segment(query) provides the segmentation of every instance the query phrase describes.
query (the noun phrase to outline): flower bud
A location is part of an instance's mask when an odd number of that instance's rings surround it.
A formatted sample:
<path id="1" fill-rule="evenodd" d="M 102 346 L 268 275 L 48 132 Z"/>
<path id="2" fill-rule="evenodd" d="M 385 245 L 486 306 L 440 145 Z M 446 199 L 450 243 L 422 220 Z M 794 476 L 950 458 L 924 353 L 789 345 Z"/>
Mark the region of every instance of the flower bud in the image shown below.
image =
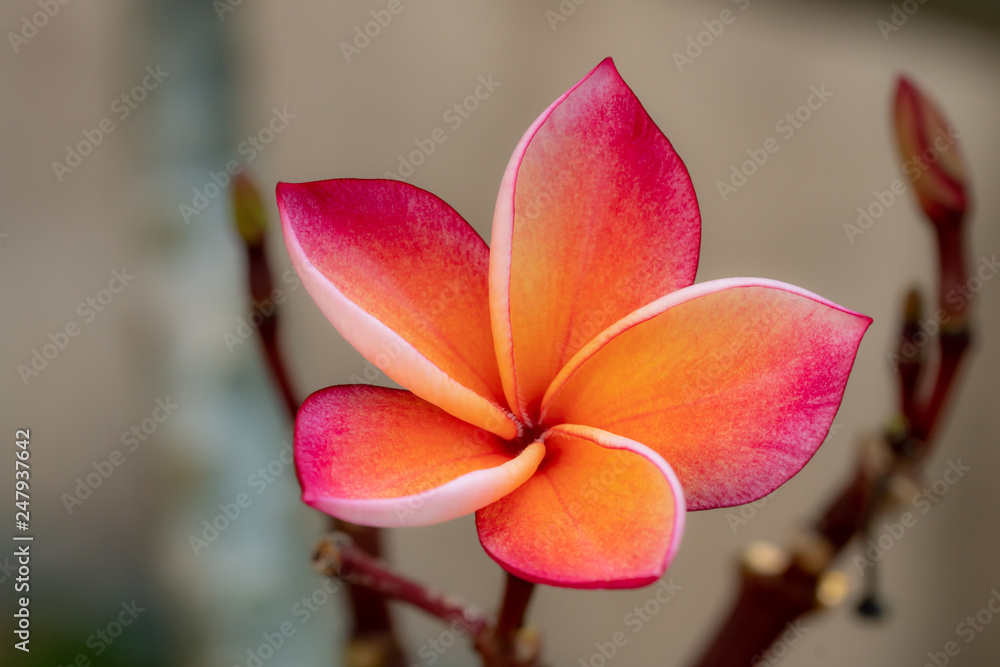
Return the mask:
<path id="1" fill-rule="evenodd" d="M 234 179 L 232 196 L 234 220 L 238 231 L 248 246 L 254 246 L 261 243 L 267 227 L 267 218 L 262 200 L 256 187 L 243 170 Z"/>
<path id="2" fill-rule="evenodd" d="M 913 184 L 922 208 L 935 225 L 949 223 L 956 224 L 962 219 L 968 207 L 967 180 L 965 162 L 958 145 L 959 135 L 928 97 L 902 75 L 898 80 L 894 104 L 894 119 L 904 172 Z"/>

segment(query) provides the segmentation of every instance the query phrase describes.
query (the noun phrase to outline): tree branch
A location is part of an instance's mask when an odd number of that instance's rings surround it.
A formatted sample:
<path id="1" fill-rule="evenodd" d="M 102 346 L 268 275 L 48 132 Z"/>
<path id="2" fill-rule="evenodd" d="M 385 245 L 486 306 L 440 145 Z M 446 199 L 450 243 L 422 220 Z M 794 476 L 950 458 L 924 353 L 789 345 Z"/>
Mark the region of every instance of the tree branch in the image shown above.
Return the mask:
<path id="1" fill-rule="evenodd" d="M 765 657 L 770 646 L 797 619 L 824 607 L 823 584 L 834 574 L 830 569 L 833 561 L 855 537 L 865 536 L 875 516 L 890 509 L 897 499 L 892 492 L 895 483 L 913 480 L 931 451 L 933 437 L 938 433 L 948 398 L 953 389 L 959 368 L 970 343 L 967 309 L 970 296 L 964 292 L 967 278 L 964 258 L 963 223 L 964 212 L 931 208 L 935 215 L 928 214 L 937 236 L 938 310 L 926 322 L 936 322 L 935 328 L 923 325 L 919 293 L 911 289 L 906 298 L 897 358 L 901 417 L 891 421 L 883 436 L 864 443 L 854 475 L 834 498 L 802 539 L 785 551 L 773 546 L 780 566 L 770 568 L 754 565 L 749 553 L 744 556 L 740 588 L 729 614 L 695 665 L 699 667 L 744 667 Z M 874 616 L 881 612 L 874 588 L 876 580 L 870 579 L 869 595 L 858 608 L 861 613 Z M 924 350 L 930 337 L 936 340 L 937 361 L 933 376 L 929 375 Z M 922 394 L 920 390 L 930 376 L 929 388 Z"/>
<path id="2" fill-rule="evenodd" d="M 271 375 L 279 391 L 289 419 L 294 423 L 300 401 L 294 394 L 278 339 L 278 309 L 273 296 L 273 279 L 266 253 L 266 232 L 267 222 L 262 201 L 255 187 L 244 171 L 235 178 L 233 189 L 234 219 L 247 253 L 248 286 L 253 307 L 263 318 L 258 328 L 265 358 Z M 361 665 L 368 667 L 403 667 L 404 655 L 396 637 L 386 602 L 381 596 L 367 588 L 347 582 L 353 621 L 350 644 L 347 651 L 348 666 Z M 381 537 L 378 529 L 355 525 L 331 517 L 332 528 L 350 534 L 365 548 L 377 558 L 382 554 Z"/>

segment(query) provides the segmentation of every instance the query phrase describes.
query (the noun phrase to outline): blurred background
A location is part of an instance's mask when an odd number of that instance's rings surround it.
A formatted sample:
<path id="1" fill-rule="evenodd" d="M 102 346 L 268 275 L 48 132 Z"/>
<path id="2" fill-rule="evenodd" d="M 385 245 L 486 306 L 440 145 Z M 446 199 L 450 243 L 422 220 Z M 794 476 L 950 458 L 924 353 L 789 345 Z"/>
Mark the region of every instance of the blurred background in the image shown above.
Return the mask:
<path id="1" fill-rule="evenodd" d="M 895 378 L 886 354 L 895 344 L 902 295 L 915 283 L 933 295 L 933 238 L 910 196 L 898 199 L 859 236 L 845 229 L 902 175 L 888 113 L 896 75 L 904 72 L 936 98 L 956 128 L 970 168 L 974 206 L 968 256 L 973 270 L 1000 252 L 1000 131 L 1000 8 L 989 0 L 880 2 L 522 0 L 518 2 L 401 0 L 401 11 L 367 40 L 357 37 L 388 0 L 248 2 L 240 0 L 6 0 L 0 9 L 5 44 L 0 47 L 0 319 L 3 323 L 0 478 L 14 480 L 14 429 L 31 431 L 32 653 L 12 651 L 13 546 L 0 550 L 6 665 L 252 666 L 252 652 L 285 621 L 297 630 L 265 665 L 338 665 L 348 621 L 342 596 L 334 595 L 304 614 L 301 602 L 323 586 L 308 562 L 325 518 L 299 502 L 294 470 L 280 456 L 292 432 L 262 360 L 257 339 L 239 335 L 252 310 L 245 286 L 245 257 L 232 225 L 227 166 L 234 161 L 260 184 L 273 222 L 275 182 L 395 175 L 443 197 L 488 240 L 497 187 L 514 146 L 538 113 L 608 55 L 686 162 L 699 195 L 704 228 L 699 280 L 757 275 L 792 282 L 873 317 L 831 437 L 804 471 L 755 508 L 692 513 L 680 554 L 668 573 L 682 589 L 613 659 L 618 666 L 677 665 L 690 661 L 711 634 L 735 591 L 737 554 L 754 539 L 783 541 L 844 483 L 861 439 L 879 429 L 896 406 Z M 961 645 L 950 665 L 998 664 L 1000 621 L 963 636 L 959 625 L 985 607 L 999 586 L 1000 412 L 1000 278 L 984 281 L 974 297 L 975 343 L 926 477 L 930 484 L 958 460 L 970 470 L 883 555 L 879 579 L 890 613 L 881 623 L 865 622 L 853 612 L 863 584 L 851 550 L 841 564 L 853 587 L 843 607 L 811 620 L 781 661 L 786 665 L 920 665 L 951 640 Z M 479 546 L 471 516 L 435 527 L 387 531 L 389 556 L 398 570 L 490 610 L 497 605 L 504 576 Z M 283 303 L 282 342 L 298 394 L 364 377 L 368 364 L 338 336 L 294 279 L 277 224 L 271 226 L 268 249 Z M 543 632 L 550 665 L 584 665 L 649 591 L 591 592 L 541 588 L 528 616 Z M 445 626 L 408 609 L 395 609 L 414 665 L 433 664 L 418 648 L 439 637 Z M 781 146 L 739 190 L 722 195 L 717 184 L 770 136 Z M 832 94 L 790 137 L 775 125 L 805 102 L 814 86 Z M 464 641 L 432 659 L 438 665 L 478 665 Z M 437 127 L 448 137 L 417 165 L 401 165 Z M 497 82 L 488 98 L 469 108 L 481 76 Z M 218 519 L 242 492 L 251 500 L 236 518 Z M 735 17 L 718 35 L 703 36 L 726 9 Z M 15 508 L 7 501 L 1 511 L 11 527 Z"/>

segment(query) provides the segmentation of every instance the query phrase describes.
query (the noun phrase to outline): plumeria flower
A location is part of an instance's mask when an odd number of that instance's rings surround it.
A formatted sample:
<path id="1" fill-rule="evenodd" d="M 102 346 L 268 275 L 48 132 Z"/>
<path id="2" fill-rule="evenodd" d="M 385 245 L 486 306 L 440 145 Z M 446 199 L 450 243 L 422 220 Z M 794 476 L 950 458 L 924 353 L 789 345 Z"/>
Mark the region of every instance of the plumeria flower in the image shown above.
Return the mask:
<path id="1" fill-rule="evenodd" d="M 738 278 L 694 284 L 700 244 L 700 218 L 694 189 L 684 164 L 618 73 L 608 58 L 540 115 L 518 144 L 501 182 L 489 247 L 452 207 L 433 195 L 401 181 L 343 179 L 277 186 L 277 196 L 288 252 L 312 299 L 349 343 L 405 390 L 358 385 L 328 387 L 309 396 L 296 416 L 295 457 L 305 503 L 344 520 L 375 526 L 428 525 L 475 512 L 479 538 L 487 553 L 508 571 L 531 582 L 578 588 L 620 588 L 647 585 L 661 576 L 679 548 L 686 512 L 751 502 L 771 492 L 802 468 L 822 442 L 838 409 L 861 337 L 872 321 L 802 289 L 772 280 Z"/>

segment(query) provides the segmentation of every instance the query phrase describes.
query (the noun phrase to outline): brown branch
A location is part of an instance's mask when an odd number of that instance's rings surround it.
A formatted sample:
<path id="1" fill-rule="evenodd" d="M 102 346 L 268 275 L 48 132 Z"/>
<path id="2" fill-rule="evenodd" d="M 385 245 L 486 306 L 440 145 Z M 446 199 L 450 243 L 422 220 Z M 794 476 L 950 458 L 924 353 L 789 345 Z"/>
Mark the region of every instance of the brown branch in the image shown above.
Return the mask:
<path id="1" fill-rule="evenodd" d="M 922 300 L 918 289 L 912 288 L 907 295 L 904 310 L 904 323 L 897 355 L 898 360 L 897 371 L 900 383 L 900 411 L 905 420 L 911 423 L 916 413 L 918 384 L 924 370 L 925 354 L 923 347 L 919 345 L 920 322 L 923 315 Z"/>
<path id="2" fill-rule="evenodd" d="M 246 244 L 250 291 L 253 306 L 263 318 L 258 328 L 259 336 L 267 364 L 273 380 L 279 391 L 287 413 L 293 421 L 300 402 L 294 394 L 278 343 L 278 324 L 277 307 L 271 299 L 273 283 L 264 245 L 262 241 L 258 244 Z"/>
<path id="3" fill-rule="evenodd" d="M 288 416 L 294 422 L 300 402 L 293 390 L 278 340 L 278 309 L 273 293 L 273 279 L 266 252 L 266 230 L 267 222 L 262 201 L 255 187 L 242 171 L 236 178 L 233 187 L 233 201 L 235 222 L 247 253 L 248 286 L 253 306 L 262 319 L 258 329 L 265 358 L 271 375 L 279 391 Z M 350 644 L 347 650 L 348 666 L 361 665 L 376 667 L 404 667 L 404 655 L 396 638 L 387 604 L 379 594 L 366 587 L 360 587 L 347 581 L 348 593 L 353 621 Z M 331 517 L 332 528 L 352 535 L 359 544 L 377 558 L 382 554 L 381 537 L 379 529 L 355 525 Z"/>
<path id="4" fill-rule="evenodd" d="M 455 632 L 468 635 L 486 667 L 532 667 L 537 664 L 538 647 L 537 634 L 522 627 L 524 613 L 529 602 L 533 585 L 509 574 L 500 621 L 495 626 L 490 619 L 475 609 L 445 594 L 429 590 L 424 586 L 391 570 L 356 545 L 346 533 L 333 533 L 323 538 L 314 552 L 313 563 L 318 570 L 327 576 L 345 581 L 357 588 L 364 588 L 384 599 L 398 600 L 418 608 L 450 625 Z"/>
<path id="5" fill-rule="evenodd" d="M 341 579 L 356 586 L 365 588 L 376 593 L 381 597 L 402 601 L 414 606 L 447 623 L 454 623 L 465 633 L 477 638 L 488 631 L 491 622 L 476 610 L 440 593 L 431 592 L 420 584 L 396 574 L 363 550 L 357 547 L 349 536 L 344 533 L 333 533 L 324 537 L 316 547 L 313 558 L 314 566 L 326 576 Z"/>
<path id="6" fill-rule="evenodd" d="M 776 549 L 763 555 L 754 553 L 754 546 L 744 554 L 740 569 L 740 585 L 734 605 L 698 663 L 702 666 L 752 665 L 766 650 L 774 640 L 784 632 L 790 621 L 818 607 L 815 592 L 816 584 L 814 576 L 800 567 L 788 564 L 786 555 Z"/>
<path id="7" fill-rule="evenodd" d="M 943 331 L 940 336 L 941 356 L 938 366 L 937 378 L 933 386 L 930 397 L 918 414 L 913 426 L 913 437 L 926 444 L 940 424 L 947 399 L 954 387 L 955 379 L 965 352 L 971 343 L 971 335 L 967 328 L 955 331 Z"/>
<path id="8" fill-rule="evenodd" d="M 953 385 L 957 370 L 968 344 L 968 333 L 943 331 L 939 336 L 940 359 L 929 399 L 915 408 L 912 427 L 908 422 L 865 444 L 853 477 L 828 506 L 803 540 L 789 550 L 786 567 L 776 574 L 743 565 L 741 586 L 732 609 L 703 655 L 695 664 L 699 667 L 726 667 L 752 664 L 800 617 L 820 608 L 818 594 L 822 580 L 833 561 L 854 538 L 865 534 L 872 518 L 886 509 L 892 498 L 888 490 L 894 479 L 912 477 L 931 450 L 930 439 L 942 417 L 944 401 Z M 903 390 L 910 386 L 908 381 L 903 381 Z"/>
<path id="9" fill-rule="evenodd" d="M 699 667 L 727 667 L 752 664 L 763 656 L 769 647 L 801 617 L 822 607 L 819 595 L 822 581 L 833 561 L 854 538 L 865 534 L 873 518 L 886 509 L 893 499 L 889 491 L 894 479 L 911 477 L 931 451 L 928 436 L 933 433 L 942 414 L 943 402 L 954 382 L 955 374 L 968 342 L 968 336 L 942 333 L 940 340 L 941 358 L 930 399 L 916 411 L 920 431 L 907 426 L 865 443 L 854 476 L 828 506 L 803 539 L 784 553 L 787 564 L 776 573 L 744 564 L 741 573 L 741 585 L 732 609 L 702 656 L 695 664 Z M 870 599 L 864 602 L 877 609 L 877 601 Z"/>
<path id="10" fill-rule="evenodd" d="M 526 613 L 535 585 L 508 572 L 506 580 L 504 597 L 495 634 L 498 641 L 502 644 L 510 644 L 516 632 L 523 626 Z"/>
<path id="11" fill-rule="evenodd" d="M 443 620 L 457 625 L 470 636 L 486 667 L 532 667 L 537 664 L 540 643 L 536 632 L 522 626 L 534 585 L 509 574 L 499 622 L 495 627 L 475 611 L 441 595 L 432 594 L 424 587 L 392 572 L 378 562 L 382 552 L 381 531 L 376 528 L 357 525 L 331 517 L 331 526 L 335 532 L 321 541 L 314 556 L 314 563 L 328 576 L 340 578 L 346 583 L 353 616 L 353 624 L 346 660 L 349 667 L 403 667 L 405 657 L 396 638 L 386 599 L 390 598 L 405 601 Z M 268 367 L 281 395 L 289 417 L 294 422 L 300 402 L 294 393 L 278 341 L 278 312 L 273 293 L 273 281 L 266 251 L 266 218 L 260 197 L 248 177 L 241 173 L 236 179 L 233 198 L 236 225 L 247 251 L 248 283 L 253 306 L 262 319 L 257 327 Z"/>
<path id="12" fill-rule="evenodd" d="M 831 576 L 830 565 L 854 538 L 866 535 L 874 517 L 890 508 L 895 499 L 890 490 L 896 480 L 912 480 L 930 453 L 933 437 L 937 434 L 962 361 L 970 343 L 967 307 L 962 215 L 951 212 L 930 218 L 936 233 L 938 256 L 938 311 L 927 322 L 935 321 L 938 327 L 922 327 L 919 294 L 912 290 L 907 296 L 897 357 L 898 361 L 901 418 L 891 421 L 884 435 L 864 444 L 854 475 L 802 538 L 785 552 L 774 547 L 780 566 L 763 567 L 747 554 L 741 571 L 741 583 L 734 605 L 696 664 L 700 667 L 730 667 L 752 665 L 765 656 L 770 647 L 801 617 L 823 607 L 823 581 Z M 874 591 L 875 580 L 869 580 L 869 594 L 859 607 L 861 614 L 878 615 L 880 607 Z M 932 377 L 929 373 L 923 349 L 931 336 L 936 339 L 937 362 Z M 921 384 L 929 381 L 928 390 L 921 395 Z M 842 589 L 836 597 L 842 597 L 847 588 Z"/>
<path id="13" fill-rule="evenodd" d="M 489 644 L 486 650 L 480 649 L 480 654 L 491 658 L 484 663 L 489 667 L 526 667 L 536 663 L 540 648 L 538 635 L 533 629 L 525 627 L 524 620 L 534 589 L 536 585 L 507 572 L 503 601 L 496 626 L 490 635 L 484 638 Z"/>
<path id="14" fill-rule="evenodd" d="M 969 298 L 965 292 L 967 282 L 962 219 L 958 218 L 935 222 L 939 267 L 939 297 L 941 320 L 939 338 L 939 352 L 936 374 L 927 399 L 923 402 L 913 419 L 912 427 L 914 438 L 923 443 L 927 443 L 940 423 L 944 406 L 953 387 L 958 368 L 971 341 L 967 312 Z"/>
<path id="15" fill-rule="evenodd" d="M 740 586 L 733 606 L 696 664 L 700 667 L 750 666 L 762 658 L 771 644 L 786 631 L 794 631 L 796 619 L 839 601 L 828 596 L 825 600 L 819 593 L 822 582 L 833 559 L 856 534 L 863 531 L 871 513 L 879 479 L 883 476 L 883 462 L 890 451 L 883 440 L 872 440 L 864 447 L 857 470 L 851 480 L 829 505 L 809 532 L 802 533 L 788 551 L 769 545 L 753 544 L 742 557 L 740 573 Z"/>

